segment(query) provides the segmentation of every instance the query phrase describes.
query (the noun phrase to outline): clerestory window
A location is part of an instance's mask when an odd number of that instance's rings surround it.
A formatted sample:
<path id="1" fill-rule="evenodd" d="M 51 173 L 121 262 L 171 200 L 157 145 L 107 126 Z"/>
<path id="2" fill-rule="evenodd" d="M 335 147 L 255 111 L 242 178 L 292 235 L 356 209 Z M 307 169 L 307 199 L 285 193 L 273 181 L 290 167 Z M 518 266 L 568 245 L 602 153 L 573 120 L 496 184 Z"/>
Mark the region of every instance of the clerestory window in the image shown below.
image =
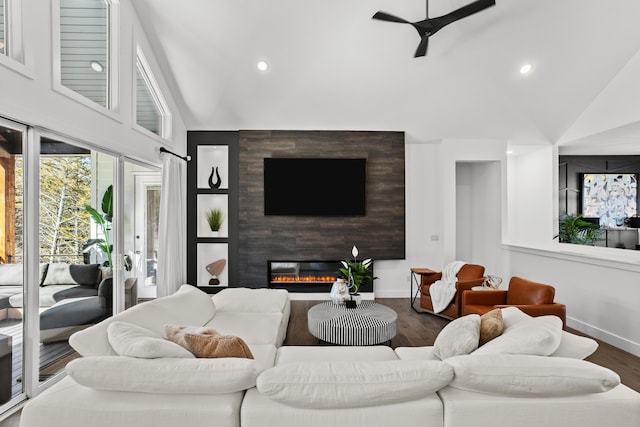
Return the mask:
<path id="1" fill-rule="evenodd" d="M 156 81 L 144 56 L 139 47 L 138 49 L 136 63 L 136 76 L 135 121 L 137 125 L 157 135 L 166 139 L 170 134 L 171 127 L 170 114 L 164 98 L 157 85 Z"/>
<path id="2" fill-rule="evenodd" d="M 111 47 L 117 45 L 114 40 L 116 14 L 114 10 L 117 0 L 59 0 L 59 48 L 57 53 L 59 61 L 59 83 L 64 87 L 90 100 L 107 109 L 114 109 L 115 104 L 114 95 L 115 57 Z"/>

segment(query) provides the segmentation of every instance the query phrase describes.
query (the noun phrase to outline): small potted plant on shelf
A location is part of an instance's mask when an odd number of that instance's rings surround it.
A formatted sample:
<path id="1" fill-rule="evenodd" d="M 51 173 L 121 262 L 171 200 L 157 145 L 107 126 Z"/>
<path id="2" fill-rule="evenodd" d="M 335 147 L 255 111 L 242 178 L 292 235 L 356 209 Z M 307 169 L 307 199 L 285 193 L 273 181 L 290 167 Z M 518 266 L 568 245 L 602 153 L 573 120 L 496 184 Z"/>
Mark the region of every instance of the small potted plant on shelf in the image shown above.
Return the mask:
<path id="1" fill-rule="evenodd" d="M 212 232 L 217 233 L 221 227 L 224 219 L 224 215 L 221 209 L 215 208 L 207 211 L 205 215 L 206 215 L 207 222 Z"/>
<path id="2" fill-rule="evenodd" d="M 347 259 L 341 261 L 342 267 L 339 268 L 339 272 L 344 276 L 347 281 L 352 300 L 359 304 L 361 298 L 358 292 L 360 287 L 365 281 L 378 279 L 377 277 L 373 277 L 371 269 L 373 259 L 369 258 L 357 262 L 358 250 L 355 244 L 352 249 L 353 260 Z"/>

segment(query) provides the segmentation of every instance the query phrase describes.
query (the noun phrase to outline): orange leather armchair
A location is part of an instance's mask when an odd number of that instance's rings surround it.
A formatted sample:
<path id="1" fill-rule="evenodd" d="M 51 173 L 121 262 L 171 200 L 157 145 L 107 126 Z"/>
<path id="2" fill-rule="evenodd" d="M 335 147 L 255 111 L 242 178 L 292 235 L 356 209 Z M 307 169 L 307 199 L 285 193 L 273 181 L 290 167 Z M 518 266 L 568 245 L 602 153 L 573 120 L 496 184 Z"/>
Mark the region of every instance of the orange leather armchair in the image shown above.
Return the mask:
<path id="1" fill-rule="evenodd" d="M 438 315 L 452 319 L 460 317 L 461 315 L 462 300 L 463 292 L 483 283 L 485 267 L 481 265 L 473 264 L 466 264 L 461 267 L 456 276 L 457 280 L 456 285 L 456 293 L 451 303 L 441 312 Z M 420 275 L 420 307 L 433 313 L 433 307 L 431 297 L 429 291 L 431 284 L 442 278 L 442 272 L 424 270 Z"/>
<path id="2" fill-rule="evenodd" d="M 511 277 L 507 290 L 493 290 L 465 291 L 462 297 L 462 315 L 473 314 L 481 315 L 495 308 L 501 308 L 513 306 L 532 316 L 555 315 L 561 318 L 563 325 L 563 330 L 566 326 L 566 308 L 564 304 L 554 302 L 555 290 L 553 286 L 535 282 L 519 277 Z"/>

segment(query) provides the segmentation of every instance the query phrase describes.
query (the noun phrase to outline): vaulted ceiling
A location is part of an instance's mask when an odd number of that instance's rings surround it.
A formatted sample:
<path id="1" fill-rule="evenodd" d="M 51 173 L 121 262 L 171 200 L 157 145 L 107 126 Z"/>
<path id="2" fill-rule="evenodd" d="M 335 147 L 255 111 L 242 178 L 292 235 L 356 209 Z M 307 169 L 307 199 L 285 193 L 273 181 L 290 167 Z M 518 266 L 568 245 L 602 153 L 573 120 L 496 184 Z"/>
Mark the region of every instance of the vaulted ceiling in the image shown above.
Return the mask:
<path id="1" fill-rule="evenodd" d="M 495 138 L 524 143 L 550 143 L 586 136 L 575 128 L 590 111 L 599 111 L 599 102 L 632 61 L 640 62 L 640 0 L 497 0 L 497 5 L 448 26 L 432 37 L 426 57 L 413 58 L 420 37 L 412 27 L 370 19 L 379 10 L 413 21 L 425 19 L 426 0 L 266 0 L 137 0 L 132 2 L 177 101 L 188 129 L 310 129 L 404 130 L 409 140 L 421 142 L 453 138 Z M 468 0 L 429 0 L 429 17 L 439 16 L 472 2 Z M 523 63 L 532 63 L 533 71 L 525 76 L 518 72 Z M 270 65 L 266 73 L 256 69 L 257 60 L 264 60 Z M 640 136 L 638 127 L 628 122 L 625 127 Z M 635 121 L 640 120 L 640 111 L 635 111 Z"/>

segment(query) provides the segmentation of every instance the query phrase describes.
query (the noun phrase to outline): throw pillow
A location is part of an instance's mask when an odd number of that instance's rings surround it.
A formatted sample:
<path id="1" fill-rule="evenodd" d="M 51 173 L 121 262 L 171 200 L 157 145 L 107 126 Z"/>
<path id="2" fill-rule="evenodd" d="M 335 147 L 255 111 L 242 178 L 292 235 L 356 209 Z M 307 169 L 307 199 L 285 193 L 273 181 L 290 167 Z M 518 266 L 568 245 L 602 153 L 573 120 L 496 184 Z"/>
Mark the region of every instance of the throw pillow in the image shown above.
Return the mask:
<path id="1" fill-rule="evenodd" d="M 445 362 L 454 368 L 454 377 L 448 386 L 469 391 L 498 395 L 515 396 L 570 396 L 608 391 L 620 384 L 620 378 L 615 372 L 587 361 L 565 358 L 554 358 L 526 355 L 503 354 L 471 355 L 452 357 Z"/>
<path id="2" fill-rule="evenodd" d="M 89 356 L 76 359 L 67 364 L 65 369 L 71 378 L 82 385 L 93 389 L 130 392 L 172 394 L 221 394 L 237 392 L 254 387 L 258 373 L 255 360 L 234 358 L 222 359 L 189 359 L 181 358 L 143 359 L 115 356 Z"/>
<path id="3" fill-rule="evenodd" d="M 562 322 L 559 317 L 551 315 L 534 317 L 520 322 L 506 329 L 503 334 L 490 341 L 473 352 L 473 354 L 499 354 L 503 353 L 548 356 L 557 350 L 560 344 L 562 333 Z"/>
<path id="4" fill-rule="evenodd" d="M 219 336 L 194 334 L 187 333 L 184 337 L 188 347 L 195 356 L 199 358 L 226 358 L 230 357 L 254 359 L 254 358 L 248 346 L 242 338 L 236 336 L 226 335 L 217 335 Z"/>
<path id="5" fill-rule="evenodd" d="M 522 321 L 532 318 L 533 317 L 525 313 L 517 307 L 505 307 L 501 309 L 502 313 L 503 322 L 505 326 L 505 329 L 507 329 Z"/>
<path id="6" fill-rule="evenodd" d="M 318 409 L 353 408 L 389 404 L 422 398 L 431 395 L 447 385 L 453 377 L 453 369 L 448 365 L 440 361 L 413 360 L 409 361 L 397 360 L 381 361 L 293 362 L 271 368 L 258 375 L 256 387 L 261 394 L 274 401 L 296 407 Z"/>
<path id="7" fill-rule="evenodd" d="M 479 345 L 481 346 L 493 339 L 502 334 L 505 328 L 502 316 L 502 309 L 496 308 L 480 316 L 480 332 Z"/>
<path id="8" fill-rule="evenodd" d="M 477 349 L 479 344 L 480 324 L 480 316 L 476 314 L 471 314 L 459 318 L 452 321 L 443 328 L 434 341 L 434 354 L 438 359 L 443 360 L 456 355 L 468 354 Z"/>
<path id="9" fill-rule="evenodd" d="M 566 331 L 562 331 L 562 336 L 560 344 L 557 350 L 549 356 L 556 357 L 563 357 L 579 359 L 584 359 L 594 353 L 597 349 L 599 345 L 598 342 L 590 338 L 570 333 Z"/>
<path id="10" fill-rule="evenodd" d="M 154 332 L 145 328 L 132 324 L 120 321 L 112 321 L 107 328 L 107 334 L 109 342 L 118 355 L 147 359 L 152 358 L 194 358 L 193 354 L 179 345 L 165 339 Z"/>
<path id="11" fill-rule="evenodd" d="M 193 334 L 214 336 L 218 336 L 221 334 L 213 328 L 194 326 L 166 325 L 165 324 L 164 329 L 165 335 L 167 339 L 180 345 L 186 349 L 190 351 L 190 349 L 187 343 L 184 338 L 187 333 Z"/>

